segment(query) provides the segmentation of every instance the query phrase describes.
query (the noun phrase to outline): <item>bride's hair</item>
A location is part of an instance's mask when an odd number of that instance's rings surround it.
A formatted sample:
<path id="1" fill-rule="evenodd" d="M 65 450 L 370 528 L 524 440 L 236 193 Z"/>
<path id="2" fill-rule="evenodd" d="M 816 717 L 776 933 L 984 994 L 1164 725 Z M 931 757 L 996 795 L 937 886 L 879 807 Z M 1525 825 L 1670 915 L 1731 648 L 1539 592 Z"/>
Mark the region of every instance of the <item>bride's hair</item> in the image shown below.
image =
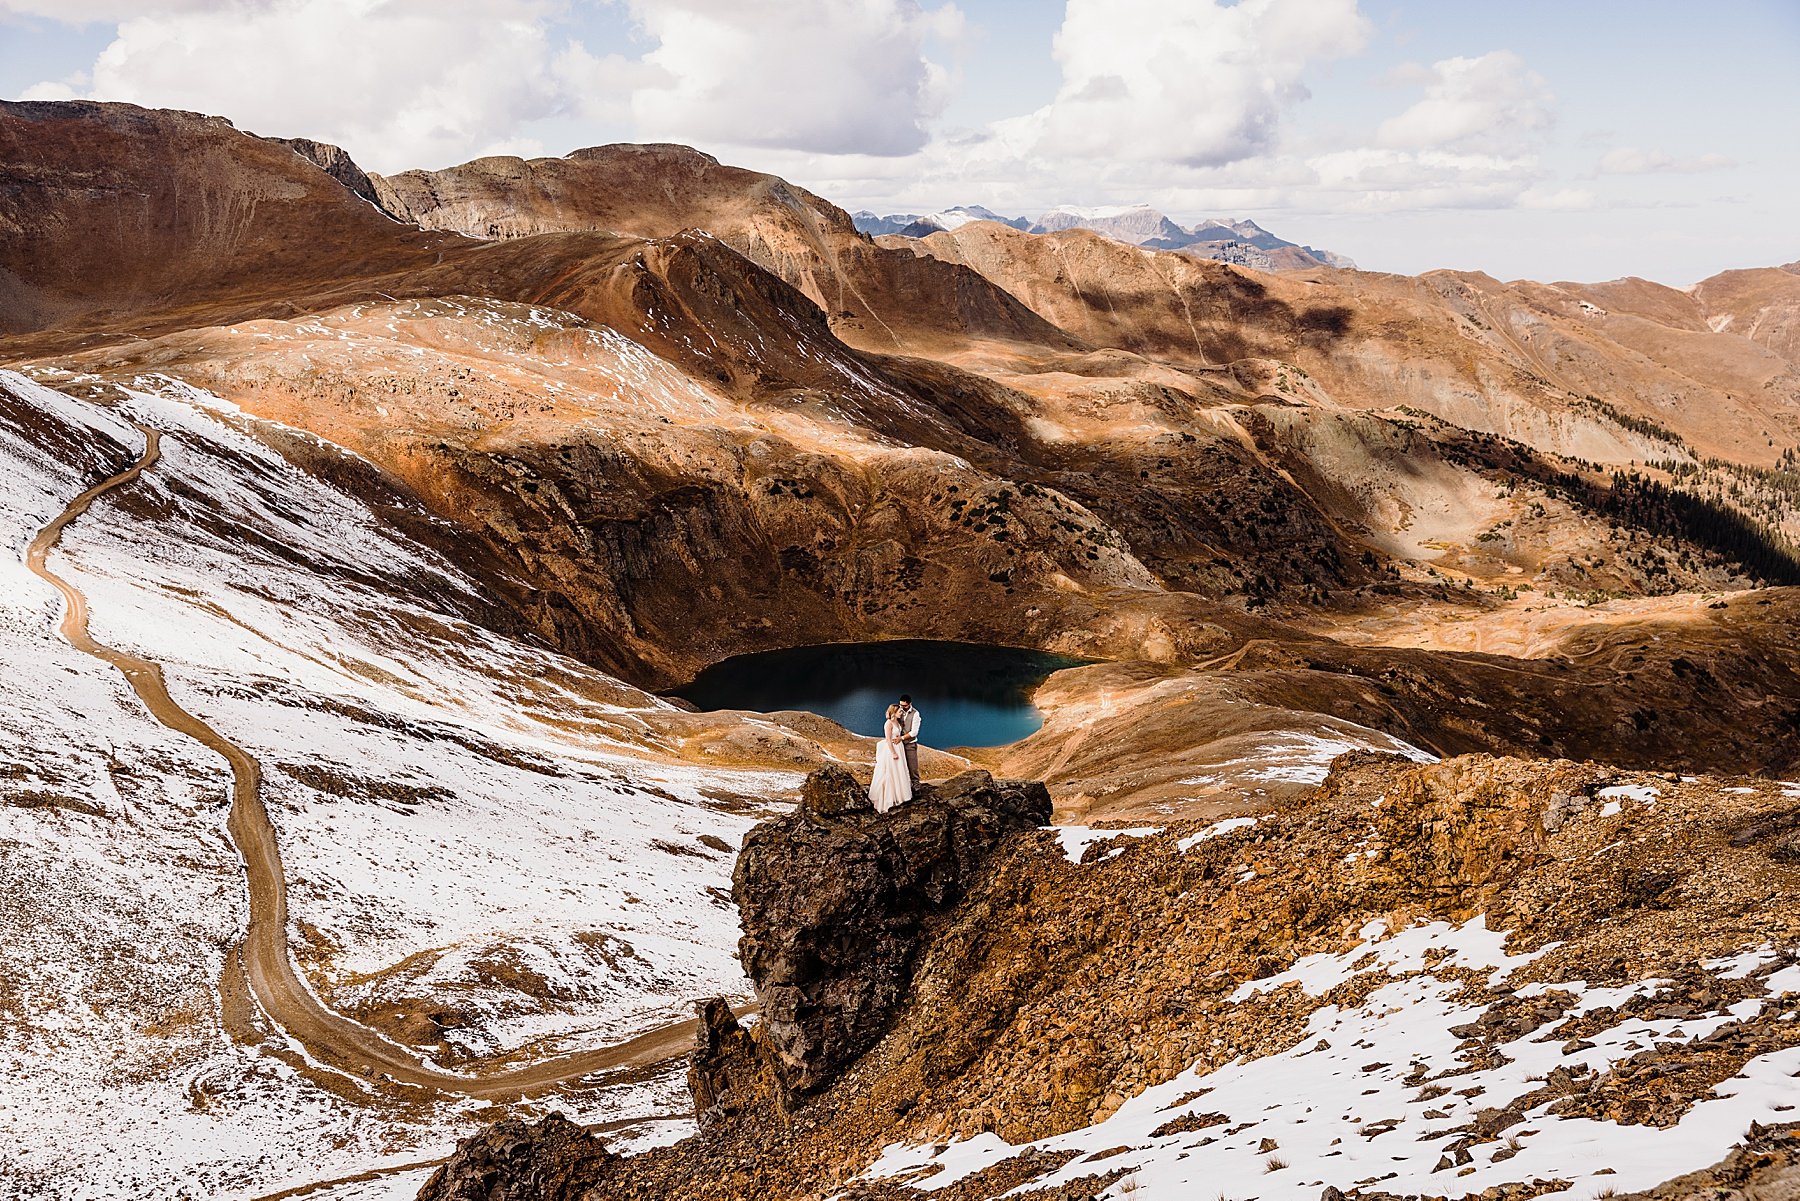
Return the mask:
<path id="1" fill-rule="evenodd" d="M 899 707 L 897 703 L 895 704 L 890 704 L 887 708 L 885 716 L 887 720 L 891 720 L 897 717 L 899 712 Z"/>

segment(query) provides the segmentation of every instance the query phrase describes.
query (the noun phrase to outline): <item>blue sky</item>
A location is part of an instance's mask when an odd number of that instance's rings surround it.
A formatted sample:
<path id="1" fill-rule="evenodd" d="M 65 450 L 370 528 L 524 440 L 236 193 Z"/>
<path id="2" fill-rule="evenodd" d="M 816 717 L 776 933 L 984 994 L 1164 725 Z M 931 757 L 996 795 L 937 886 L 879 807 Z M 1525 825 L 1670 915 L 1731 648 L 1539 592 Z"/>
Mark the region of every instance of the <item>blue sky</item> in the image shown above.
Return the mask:
<path id="1" fill-rule="evenodd" d="M 1792 197 L 1800 184 L 1800 3 L 1752 0 L 1710 6 L 1613 0 L 1484 4 L 1403 0 L 920 0 L 5 0 L 0 0 L 0 96 L 44 98 L 85 96 L 222 113 L 249 130 L 338 141 L 371 170 L 439 167 L 487 153 L 552 154 L 611 140 L 675 140 L 794 180 L 845 206 L 917 212 L 968 202 L 1031 215 L 1055 204 L 1151 203 L 1181 220 L 1249 216 L 1287 237 L 1347 253 L 1367 269 L 1416 272 L 1444 266 L 1547 279 L 1604 279 L 1634 273 L 1681 286 L 1724 268 L 1800 260 Z"/>

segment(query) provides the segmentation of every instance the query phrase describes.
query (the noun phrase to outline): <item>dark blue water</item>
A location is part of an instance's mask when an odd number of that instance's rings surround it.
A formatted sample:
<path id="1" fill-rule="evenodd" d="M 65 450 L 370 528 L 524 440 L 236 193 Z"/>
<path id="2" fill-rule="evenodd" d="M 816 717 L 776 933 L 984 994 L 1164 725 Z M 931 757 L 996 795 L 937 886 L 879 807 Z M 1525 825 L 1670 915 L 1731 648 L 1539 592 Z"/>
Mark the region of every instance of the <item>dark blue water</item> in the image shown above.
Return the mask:
<path id="1" fill-rule="evenodd" d="M 673 693 L 704 710 L 739 709 L 767 712 L 797 710 L 823 714 L 858 734 L 880 736 L 886 707 L 903 693 L 910 694 L 922 718 L 920 742 L 937 748 L 998 746 L 1018 741 L 1041 727 L 1042 719 L 1027 695 L 1052 672 L 1088 661 L 1031 650 L 982 644 L 919 640 L 868 643 L 822 645 L 738 656 L 715 665 Z"/>

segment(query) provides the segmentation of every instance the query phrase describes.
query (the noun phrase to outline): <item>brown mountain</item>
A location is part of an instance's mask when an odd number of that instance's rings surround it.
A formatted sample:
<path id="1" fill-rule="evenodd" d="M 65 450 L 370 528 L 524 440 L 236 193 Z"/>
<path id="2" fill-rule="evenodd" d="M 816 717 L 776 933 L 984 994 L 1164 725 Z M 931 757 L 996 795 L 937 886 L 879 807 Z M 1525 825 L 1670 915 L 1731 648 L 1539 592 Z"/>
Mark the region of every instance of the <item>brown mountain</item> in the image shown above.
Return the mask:
<path id="1" fill-rule="evenodd" d="M 399 226 L 285 144 L 247 137 L 222 118 L 88 102 L 0 102 L 0 231 L 0 333 L 12 337 L 41 332 L 67 344 L 83 333 L 195 325 L 235 312 L 298 313 L 321 307 L 330 295 L 356 294 L 359 281 L 413 269 L 459 251 L 461 239 Z"/>
<path id="2" fill-rule="evenodd" d="M 1600 285 L 1502 283 L 1479 273 L 1436 272 L 1415 278 L 1352 271 L 1267 275 L 1129 247 L 1079 230 L 1033 237 L 993 223 L 975 223 L 920 239 L 885 239 L 886 243 L 972 266 L 1017 295 L 1040 314 L 1089 342 L 1195 368 L 1219 370 L 1252 357 L 1292 362 L 1338 403 L 1363 408 L 1416 407 L 1466 427 L 1518 438 L 1545 450 L 1616 463 L 1680 452 L 1631 420 L 1665 428 L 1699 453 L 1766 465 L 1800 440 L 1800 381 L 1788 345 L 1793 279 L 1784 272 L 1727 273 L 1684 293 L 1635 279 Z"/>
<path id="3" fill-rule="evenodd" d="M 130 282 L 157 256 L 200 264 L 161 292 L 116 288 L 105 271 L 55 240 L 85 212 L 80 192 L 42 190 L 58 276 L 18 260 L 19 279 L 57 279 L 70 296 L 118 298 L 13 341 L 13 354 L 100 338 L 113 344 L 41 362 L 118 379 L 165 372 L 360 452 L 477 541 L 532 626 L 556 644 L 641 684 L 665 686 L 733 653 L 813 641 L 911 635 L 1025 644 L 1155 664 L 1148 678 L 1096 682 L 1133 712 L 1179 689 L 1189 665 L 1254 636 L 1288 647 L 1226 690 L 1259 713 L 1226 705 L 1196 755 L 1273 733 L 1316 704 L 1387 735 L 1442 749 L 1554 749 L 1641 759 L 1634 721 L 1675 722 L 1684 680 L 1635 672 L 1602 703 L 1559 714 L 1553 678 L 1470 663 L 1467 687 L 1507 698 L 1504 721 L 1453 715 L 1426 667 L 1396 673 L 1307 644 L 1323 636 L 1379 644 L 1493 610 L 1501 628 L 1537 593 L 1642 596 L 1787 578 L 1798 571 L 1722 503 L 1677 502 L 1653 479 L 1627 483 L 1479 430 L 1492 426 L 1599 458 L 1672 452 L 1604 406 L 1583 409 L 1516 366 L 1526 341 L 1451 320 L 1448 298 L 1477 313 L 1500 285 L 1349 274 L 1278 278 L 1125 246 L 1080 231 L 1029 238 L 977 226 L 959 243 L 1018 297 L 963 265 L 870 246 L 817 197 L 676 147 L 610 148 L 512 168 L 497 160 L 407 181 L 409 205 L 459 189 L 483 210 L 514 212 L 516 237 L 475 238 L 388 221 L 356 194 L 347 161 L 315 147 L 308 155 L 187 115 L 79 105 L 14 115 L 52 179 L 105 173 L 114 192 L 166 187 L 167 219 L 111 246 Z M 816 288 L 835 252 L 853 250 L 878 307 L 909 308 L 908 280 L 950 281 L 980 301 L 962 309 L 926 305 L 910 327 L 936 356 L 875 354 L 840 339 L 867 334 L 728 244 L 734 238 Z M 1120 787 L 1143 754 L 1179 771 L 1178 732 L 1127 715 L 1144 739 L 1108 741 L 1096 755 L 1059 743 L 1032 760 L 1070 805 L 1131 809 L 1144 789 Z M 1756 658 L 1767 636 L 1754 622 L 1710 674 L 1746 695 L 1786 695 Z M 254 238 L 217 241 L 204 219 L 222 202 L 257 215 Z M 1700 709 L 1704 747 L 1741 757 L 1727 710 Z M 344 232 L 258 271 L 264 246 L 297 245 L 311 220 Z M 1368 705 L 1337 687 L 1346 676 L 1382 677 L 1392 703 Z M 1541 649 L 1580 613 L 1564 602 L 1546 617 Z M 1458 645 L 1416 642 L 1422 664 Z M 312 198 L 304 204 L 258 206 L 264 194 Z M 373 181 L 385 203 L 398 205 L 395 180 Z"/>
<path id="4" fill-rule="evenodd" d="M 386 211 L 424 229 L 447 230 L 478 238 L 513 238 L 549 232 L 600 230 L 646 238 L 667 237 L 686 230 L 704 230 L 795 287 L 823 310 L 844 340 L 875 350 L 929 350 L 950 334 L 1068 346 L 1068 340 L 977 274 L 952 266 L 918 264 L 911 255 L 878 248 L 856 229 L 845 211 L 777 177 L 721 164 L 715 158 L 684 146 L 625 144 L 580 149 L 563 158 L 486 158 L 437 172 L 413 171 L 376 179 L 375 188 Z"/>

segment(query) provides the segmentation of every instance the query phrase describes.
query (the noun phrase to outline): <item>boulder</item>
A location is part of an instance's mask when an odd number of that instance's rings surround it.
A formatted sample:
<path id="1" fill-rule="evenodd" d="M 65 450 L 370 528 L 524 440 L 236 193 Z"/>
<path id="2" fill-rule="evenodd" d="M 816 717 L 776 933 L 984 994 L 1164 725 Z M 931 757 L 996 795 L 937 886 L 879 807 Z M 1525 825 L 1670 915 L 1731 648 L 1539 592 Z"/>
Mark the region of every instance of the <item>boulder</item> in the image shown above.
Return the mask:
<path id="1" fill-rule="evenodd" d="M 460 1142 L 452 1156 L 429 1178 L 419 1193 L 419 1201 L 573 1201 L 586 1193 L 588 1184 L 607 1164 L 617 1159 L 598 1138 L 562 1115 L 554 1112 L 535 1124 L 516 1119 L 504 1120 Z"/>
<path id="2" fill-rule="evenodd" d="M 789 1099 L 823 1088 L 885 1033 L 907 989 L 930 918 L 960 899 L 1007 835 L 1049 823 L 1051 799 L 1041 782 L 996 781 L 985 771 L 968 772 L 936 786 L 924 785 L 911 803 L 887 814 L 875 814 L 861 786 L 843 768 L 827 767 L 811 773 L 795 812 L 755 827 L 746 839 L 734 874 L 734 896 L 741 914 L 740 958 L 756 989 L 763 1013 L 758 1039 L 777 1080 Z"/>
<path id="3" fill-rule="evenodd" d="M 816 820 L 841 816 L 852 813 L 873 813 L 874 809 L 868 793 L 848 770 L 832 763 L 811 772 L 803 783 L 799 810 L 808 817 Z"/>
<path id="4" fill-rule="evenodd" d="M 697 1123 L 703 1133 L 769 1094 L 771 1079 L 748 1031 L 741 1027 L 725 998 L 713 998 L 696 1003 L 698 1018 L 695 1049 L 689 1054 L 687 1080 Z"/>

